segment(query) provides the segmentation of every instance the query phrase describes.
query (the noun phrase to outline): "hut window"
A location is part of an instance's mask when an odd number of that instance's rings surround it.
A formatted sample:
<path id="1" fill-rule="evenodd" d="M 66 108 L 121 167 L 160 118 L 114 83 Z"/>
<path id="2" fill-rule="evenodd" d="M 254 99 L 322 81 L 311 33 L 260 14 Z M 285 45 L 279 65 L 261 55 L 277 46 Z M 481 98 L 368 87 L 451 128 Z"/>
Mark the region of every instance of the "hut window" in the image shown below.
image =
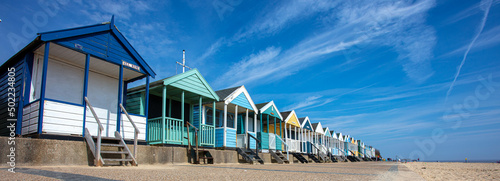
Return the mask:
<path id="1" fill-rule="evenodd" d="M 254 128 L 254 119 L 253 118 L 249 116 L 248 121 L 248 131 L 250 132 L 254 132 L 255 131 Z"/>
<path id="2" fill-rule="evenodd" d="M 227 119 L 227 127 L 230 128 L 235 128 L 234 125 L 235 127 L 234 120 L 234 116 L 233 114 L 229 114 L 228 112 Z"/>

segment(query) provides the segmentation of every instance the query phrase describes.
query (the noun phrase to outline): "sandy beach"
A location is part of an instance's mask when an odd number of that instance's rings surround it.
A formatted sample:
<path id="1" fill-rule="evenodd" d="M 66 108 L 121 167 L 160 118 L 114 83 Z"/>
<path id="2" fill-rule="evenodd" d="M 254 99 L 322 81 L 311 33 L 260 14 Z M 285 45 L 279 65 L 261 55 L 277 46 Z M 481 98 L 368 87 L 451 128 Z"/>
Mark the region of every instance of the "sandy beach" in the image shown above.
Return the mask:
<path id="1" fill-rule="evenodd" d="M 441 162 L 413 162 L 404 164 L 411 170 L 417 173 L 427 180 L 500 180 L 500 164 L 496 163 L 463 163 Z"/>

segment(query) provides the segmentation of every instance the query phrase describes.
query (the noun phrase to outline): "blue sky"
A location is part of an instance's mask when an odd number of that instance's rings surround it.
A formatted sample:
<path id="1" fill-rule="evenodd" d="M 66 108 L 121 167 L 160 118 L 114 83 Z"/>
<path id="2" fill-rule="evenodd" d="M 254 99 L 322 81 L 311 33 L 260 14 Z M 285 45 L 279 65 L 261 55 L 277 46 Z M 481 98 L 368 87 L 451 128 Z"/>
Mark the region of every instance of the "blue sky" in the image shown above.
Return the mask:
<path id="1" fill-rule="evenodd" d="M 347 134 L 379 149 L 384 157 L 409 157 L 427 160 L 471 160 L 500 159 L 500 72 L 500 1 L 453 1 L 449 0 L 387 1 L 279 1 L 274 2 L 238 0 L 148 2 L 138 1 L 71 1 L 34 2 L 33 1 L 4 1 L 0 6 L 0 62 L 4 62 L 34 38 L 37 32 L 41 32 L 94 24 L 108 21 L 114 13 L 117 26 L 130 42 L 161 78 L 176 74 L 176 62 L 182 60 L 182 50 L 186 49 L 187 66 L 198 68 L 215 90 L 245 84 L 255 103 L 274 100 L 281 111 L 295 110 L 299 117 L 309 116 L 312 122 L 319 122 L 333 130 Z"/>

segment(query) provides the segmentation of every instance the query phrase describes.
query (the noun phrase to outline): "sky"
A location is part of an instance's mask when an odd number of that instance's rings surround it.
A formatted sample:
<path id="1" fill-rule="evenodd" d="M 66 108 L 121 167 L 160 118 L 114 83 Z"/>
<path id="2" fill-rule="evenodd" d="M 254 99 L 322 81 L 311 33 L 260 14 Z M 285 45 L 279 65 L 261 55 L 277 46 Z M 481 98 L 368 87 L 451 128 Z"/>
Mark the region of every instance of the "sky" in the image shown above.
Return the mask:
<path id="1" fill-rule="evenodd" d="M 36 37 L 35 33 L 95 24 L 109 21 L 114 14 L 116 26 L 157 74 L 157 80 L 180 73 L 182 69 L 174 62 L 182 60 L 182 50 L 186 50 L 186 61 L 188 66 L 199 70 L 215 91 L 244 84 L 256 104 L 273 100 L 280 111 L 295 110 L 299 117 L 309 116 L 312 122 L 320 122 L 331 130 L 349 135 L 380 150 L 383 157 L 395 157 L 425 160 L 500 160 L 500 54 L 500 0 L 471 0 L 359 1 L 355 0 L 345 1 L 312 0 L 302 1 L 258 1 L 236 0 L 182 1 L 75 1 L 71 0 L 41 1 L 18 0 L 1 2 L 0 7 L 0 60 L 2 64 Z"/>

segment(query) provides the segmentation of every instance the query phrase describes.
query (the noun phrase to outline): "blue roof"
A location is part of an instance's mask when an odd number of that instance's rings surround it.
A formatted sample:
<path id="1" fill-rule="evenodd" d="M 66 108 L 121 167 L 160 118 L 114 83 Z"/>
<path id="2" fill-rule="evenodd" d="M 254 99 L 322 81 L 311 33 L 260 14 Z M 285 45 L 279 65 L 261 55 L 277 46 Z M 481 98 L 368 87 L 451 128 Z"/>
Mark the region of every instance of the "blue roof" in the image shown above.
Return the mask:
<path id="1" fill-rule="evenodd" d="M 47 32 L 39 33 L 38 34 L 41 40 L 46 42 L 50 41 L 65 47 L 78 51 L 83 52 L 110 62 L 121 65 L 125 67 L 148 75 L 154 78 L 156 74 L 126 39 L 116 27 L 114 24 L 114 16 L 109 23 L 105 23 L 81 27 L 67 29 Z"/>

